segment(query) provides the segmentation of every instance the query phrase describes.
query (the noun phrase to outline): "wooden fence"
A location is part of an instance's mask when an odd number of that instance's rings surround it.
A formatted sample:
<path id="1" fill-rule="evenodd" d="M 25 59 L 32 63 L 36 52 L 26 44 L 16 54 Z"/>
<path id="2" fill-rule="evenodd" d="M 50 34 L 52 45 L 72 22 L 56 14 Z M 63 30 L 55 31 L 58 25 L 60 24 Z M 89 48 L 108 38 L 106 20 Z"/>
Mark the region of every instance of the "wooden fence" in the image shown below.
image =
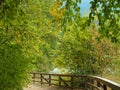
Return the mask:
<path id="1" fill-rule="evenodd" d="M 33 83 L 38 82 L 42 85 L 44 84 L 48 84 L 49 86 L 53 85 L 57 85 L 61 87 L 61 86 L 64 87 L 73 88 L 71 89 L 75 88 L 79 88 L 85 90 L 120 90 L 120 84 L 114 82 L 106 79 L 104 78 L 99 77 L 95 76 L 91 76 L 77 75 L 61 74 L 49 74 L 45 73 L 33 72 L 35 73 L 31 73 L 32 77 L 32 79 Z"/>

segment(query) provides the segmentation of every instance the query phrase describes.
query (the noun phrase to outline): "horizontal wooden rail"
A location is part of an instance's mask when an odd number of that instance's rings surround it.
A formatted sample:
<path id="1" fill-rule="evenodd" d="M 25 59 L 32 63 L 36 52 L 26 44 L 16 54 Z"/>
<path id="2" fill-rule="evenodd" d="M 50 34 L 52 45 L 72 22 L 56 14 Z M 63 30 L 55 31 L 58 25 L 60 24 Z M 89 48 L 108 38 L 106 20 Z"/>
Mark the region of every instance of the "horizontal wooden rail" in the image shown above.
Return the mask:
<path id="1" fill-rule="evenodd" d="M 87 86 L 85 86 L 87 82 L 86 83 L 86 78 L 87 76 L 82 75 L 78 75 L 64 74 L 50 74 L 46 73 L 34 72 L 35 73 L 31 73 L 32 77 L 32 80 L 34 84 L 36 80 L 36 82 L 40 81 L 39 82 L 42 86 L 46 81 L 46 84 L 50 85 L 48 86 L 52 85 L 56 85 L 70 88 L 82 88 L 82 89 L 86 87 Z"/>
<path id="2" fill-rule="evenodd" d="M 111 90 L 120 90 L 120 84 L 117 83 L 107 79 L 105 79 L 106 78 L 98 77 L 98 76 L 87 76 L 88 80 L 87 82 L 88 82 L 89 86 L 91 86 L 93 88 L 94 86 L 95 88 L 100 88 L 96 90 L 110 90 L 108 88 L 110 88 Z M 90 85 L 90 84 L 92 84 Z M 90 83 L 91 82 L 91 83 Z M 93 86 L 92 86 L 93 85 Z"/>
<path id="3" fill-rule="evenodd" d="M 56 85 L 72 88 L 80 88 L 84 90 L 120 90 L 120 84 L 114 82 L 107 79 L 95 76 L 91 76 L 79 75 L 63 74 L 52 74 L 44 73 L 36 72 L 32 72 L 31 75 L 32 75 L 32 79 L 33 83 L 38 82 L 42 84 L 40 85 L 47 84 L 50 86 L 51 85 Z"/>

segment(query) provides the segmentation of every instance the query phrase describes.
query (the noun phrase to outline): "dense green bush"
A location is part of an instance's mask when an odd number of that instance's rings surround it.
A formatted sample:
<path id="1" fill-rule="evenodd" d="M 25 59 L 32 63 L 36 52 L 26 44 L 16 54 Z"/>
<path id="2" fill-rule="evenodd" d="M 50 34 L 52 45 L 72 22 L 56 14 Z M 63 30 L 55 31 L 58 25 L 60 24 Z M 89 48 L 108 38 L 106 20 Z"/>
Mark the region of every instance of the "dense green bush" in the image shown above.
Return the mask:
<path id="1" fill-rule="evenodd" d="M 21 90 L 24 85 L 28 83 L 29 79 L 28 81 L 28 69 L 29 71 L 28 67 L 29 61 L 23 53 L 20 45 L 16 44 L 17 45 L 10 45 L 2 47 L 0 47 L 0 63 L 1 61 L 0 70 L 0 82 L 1 84 L 0 89 L 3 90 Z"/>
<path id="2" fill-rule="evenodd" d="M 99 32 L 98 34 L 97 28 L 95 28 L 92 26 L 86 30 L 80 30 L 80 28 L 78 25 L 77 29 L 74 24 L 70 26 L 69 26 L 68 30 L 65 32 L 63 38 L 62 36 L 61 42 L 58 49 L 59 49 L 59 54 L 57 60 L 55 60 L 55 64 L 58 64 L 56 65 L 61 66 L 70 70 L 70 73 L 83 74 L 87 75 L 85 74 L 101 75 L 106 68 L 112 68 L 113 64 L 112 65 L 112 61 L 114 61 L 117 54 L 116 55 L 117 48 L 116 50 L 116 45 L 109 40 L 110 39 L 105 38 L 101 38 Z"/>

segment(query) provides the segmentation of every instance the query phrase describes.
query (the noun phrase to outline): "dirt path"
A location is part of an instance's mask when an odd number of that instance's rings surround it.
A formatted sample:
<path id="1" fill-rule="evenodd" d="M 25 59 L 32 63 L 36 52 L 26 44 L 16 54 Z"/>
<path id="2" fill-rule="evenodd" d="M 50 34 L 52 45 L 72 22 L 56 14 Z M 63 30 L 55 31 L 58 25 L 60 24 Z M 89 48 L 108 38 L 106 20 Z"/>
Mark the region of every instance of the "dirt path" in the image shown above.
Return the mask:
<path id="1" fill-rule="evenodd" d="M 26 90 L 67 90 L 65 89 L 64 89 L 54 86 L 49 86 L 51 87 L 45 86 L 47 87 L 36 85 L 30 85 L 27 87 L 23 89 Z M 70 90 L 70 89 L 66 89 L 68 90 Z"/>
<path id="2" fill-rule="evenodd" d="M 50 87 L 43 87 L 36 85 L 30 85 L 27 87 L 23 89 L 26 90 L 50 90 Z"/>
<path id="3" fill-rule="evenodd" d="M 56 86 L 52 86 L 48 87 L 47 85 L 47 87 L 43 87 L 42 85 L 42 87 L 38 85 L 30 85 L 27 87 L 23 89 L 26 90 L 74 90 L 72 89 L 61 88 Z M 76 90 L 81 90 L 79 89 L 73 89 Z"/>

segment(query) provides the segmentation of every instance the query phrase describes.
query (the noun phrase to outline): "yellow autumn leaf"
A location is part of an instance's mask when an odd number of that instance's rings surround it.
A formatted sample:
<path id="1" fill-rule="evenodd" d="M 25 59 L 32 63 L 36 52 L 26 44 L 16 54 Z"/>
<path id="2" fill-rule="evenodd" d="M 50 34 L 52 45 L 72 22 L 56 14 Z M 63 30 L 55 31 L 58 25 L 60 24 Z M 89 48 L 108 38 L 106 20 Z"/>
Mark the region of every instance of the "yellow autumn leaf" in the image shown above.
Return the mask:
<path id="1" fill-rule="evenodd" d="M 65 7 L 59 8 L 60 6 L 60 2 L 56 2 L 58 1 L 54 2 L 53 6 L 52 7 L 49 12 L 50 12 L 50 14 L 56 19 L 54 20 L 58 20 L 64 17 Z"/>

